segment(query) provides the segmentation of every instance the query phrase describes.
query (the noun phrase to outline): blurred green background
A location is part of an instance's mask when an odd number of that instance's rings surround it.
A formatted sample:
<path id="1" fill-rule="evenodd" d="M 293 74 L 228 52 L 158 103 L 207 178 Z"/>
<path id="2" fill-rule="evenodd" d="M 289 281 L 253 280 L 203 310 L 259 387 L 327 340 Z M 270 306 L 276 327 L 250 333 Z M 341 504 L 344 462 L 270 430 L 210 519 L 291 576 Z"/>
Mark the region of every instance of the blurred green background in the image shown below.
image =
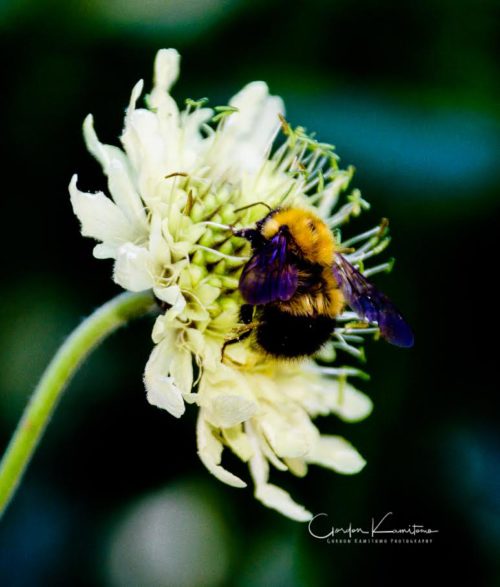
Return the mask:
<path id="1" fill-rule="evenodd" d="M 154 55 L 160 47 L 176 47 L 182 54 L 182 74 L 173 94 L 178 98 L 210 96 L 212 105 L 224 103 L 249 80 L 264 79 L 286 102 L 288 120 L 317 131 L 319 139 L 336 144 L 343 165 L 356 165 L 354 184 L 372 204 L 372 211 L 357 221 L 352 231 L 359 232 L 386 215 L 391 220 L 396 269 L 376 280 L 405 313 L 416 334 L 416 347 L 409 351 L 372 343 L 367 350 L 372 381 L 360 385 L 374 400 L 375 410 L 366 422 L 348 425 L 328 417 L 317 423 L 324 432 L 345 435 L 369 461 L 362 474 L 346 478 L 314 467 L 303 481 L 277 475 L 276 480 L 315 513 L 326 512 L 336 526 L 363 526 L 391 511 L 395 527 L 418 523 L 439 530 L 431 545 L 331 545 L 312 539 L 305 526 L 285 519 L 255 502 L 250 491 L 227 488 L 210 476 L 196 456 L 193 409 L 179 421 L 146 404 L 141 377 L 151 346 L 149 321 L 136 322 L 107 341 L 78 374 L 61 402 L 20 490 L 0 526 L 0 584 L 7 586 L 69 585 L 128 586 L 283 586 L 439 584 L 500 585 L 500 443 L 495 311 L 499 197 L 499 4 L 493 0 L 358 1 L 168 0 L 0 0 L 0 46 L 3 61 L 0 100 L 3 241 L 0 316 L 0 441 L 5 446 L 35 383 L 61 341 L 83 317 L 119 291 L 110 280 L 111 263 L 91 258 L 92 241 L 81 238 L 66 189 L 72 174 L 78 171 L 82 190 L 105 189 L 102 174 L 82 143 L 81 124 L 88 111 L 95 115 L 97 132 L 105 142 L 116 143 L 132 85 L 142 77 L 150 88 Z M 246 468 L 231 460 L 230 466 L 243 476 Z"/>

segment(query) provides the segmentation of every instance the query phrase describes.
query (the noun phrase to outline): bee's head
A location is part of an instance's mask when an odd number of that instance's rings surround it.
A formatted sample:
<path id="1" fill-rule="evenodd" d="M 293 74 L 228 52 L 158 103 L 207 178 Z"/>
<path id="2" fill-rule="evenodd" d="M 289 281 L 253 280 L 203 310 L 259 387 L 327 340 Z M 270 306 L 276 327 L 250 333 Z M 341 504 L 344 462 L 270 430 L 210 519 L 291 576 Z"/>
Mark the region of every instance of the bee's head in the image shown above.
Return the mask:
<path id="1" fill-rule="evenodd" d="M 275 217 L 282 209 L 275 209 L 268 213 L 266 216 L 256 223 L 256 227 L 259 231 L 266 239 L 270 239 L 275 236 L 279 232 L 288 231 L 288 226 L 278 221 Z"/>

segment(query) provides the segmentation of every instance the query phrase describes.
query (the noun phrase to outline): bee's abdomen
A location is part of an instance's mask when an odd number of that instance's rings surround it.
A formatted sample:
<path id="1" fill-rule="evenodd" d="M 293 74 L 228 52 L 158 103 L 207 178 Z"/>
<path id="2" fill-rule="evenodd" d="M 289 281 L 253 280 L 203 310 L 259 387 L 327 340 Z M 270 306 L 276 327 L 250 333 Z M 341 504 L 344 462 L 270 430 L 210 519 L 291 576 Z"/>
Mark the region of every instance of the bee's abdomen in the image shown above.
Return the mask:
<path id="1" fill-rule="evenodd" d="M 270 355 L 283 358 L 294 358 L 311 355 L 318 351 L 329 338 L 335 327 L 335 319 L 327 316 L 297 316 L 281 310 L 276 306 L 264 306 L 255 335 L 256 344 Z"/>

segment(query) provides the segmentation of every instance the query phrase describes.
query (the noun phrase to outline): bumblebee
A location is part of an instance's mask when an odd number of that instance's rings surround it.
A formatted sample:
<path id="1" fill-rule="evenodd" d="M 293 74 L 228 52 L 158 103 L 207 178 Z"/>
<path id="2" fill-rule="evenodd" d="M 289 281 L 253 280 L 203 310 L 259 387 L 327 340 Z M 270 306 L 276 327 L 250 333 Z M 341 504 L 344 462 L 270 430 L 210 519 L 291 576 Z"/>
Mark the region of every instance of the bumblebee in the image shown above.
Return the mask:
<path id="1" fill-rule="evenodd" d="M 254 345 L 261 351 L 276 358 L 291 359 L 314 354 L 326 343 L 335 329 L 336 319 L 347 305 L 363 320 L 377 323 L 384 338 L 395 346 L 408 347 L 413 346 L 413 333 L 391 301 L 374 287 L 341 253 L 333 234 L 323 220 L 311 211 L 298 208 L 279 208 L 271 211 L 252 228 L 233 230 L 233 235 L 246 239 L 251 243 L 253 254 L 242 270 L 239 282 L 239 289 L 245 302 L 241 309 L 240 318 L 244 325 L 237 337 L 225 342 L 224 348 L 252 335 Z"/>

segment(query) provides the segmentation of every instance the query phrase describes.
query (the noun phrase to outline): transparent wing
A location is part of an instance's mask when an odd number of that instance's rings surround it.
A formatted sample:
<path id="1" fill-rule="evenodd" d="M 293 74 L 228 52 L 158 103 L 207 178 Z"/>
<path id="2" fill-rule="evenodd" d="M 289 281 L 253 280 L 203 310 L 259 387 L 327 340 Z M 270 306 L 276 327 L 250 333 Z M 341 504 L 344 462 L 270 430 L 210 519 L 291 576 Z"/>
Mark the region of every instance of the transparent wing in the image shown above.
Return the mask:
<path id="1" fill-rule="evenodd" d="M 381 334 L 388 342 L 401 347 L 413 347 L 414 339 L 412 331 L 398 310 L 385 294 L 379 291 L 352 265 L 341 255 L 337 253 L 333 270 L 334 275 L 342 291 L 347 303 L 359 317 L 378 324 Z"/>
<path id="2" fill-rule="evenodd" d="M 243 297 L 247 303 L 254 305 L 265 304 L 276 301 L 288 301 L 296 291 L 298 283 L 298 272 L 296 266 L 289 261 L 287 249 L 287 238 L 285 234 L 277 233 L 272 239 L 264 244 L 251 258 L 245 266 L 240 277 L 239 287 Z"/>

